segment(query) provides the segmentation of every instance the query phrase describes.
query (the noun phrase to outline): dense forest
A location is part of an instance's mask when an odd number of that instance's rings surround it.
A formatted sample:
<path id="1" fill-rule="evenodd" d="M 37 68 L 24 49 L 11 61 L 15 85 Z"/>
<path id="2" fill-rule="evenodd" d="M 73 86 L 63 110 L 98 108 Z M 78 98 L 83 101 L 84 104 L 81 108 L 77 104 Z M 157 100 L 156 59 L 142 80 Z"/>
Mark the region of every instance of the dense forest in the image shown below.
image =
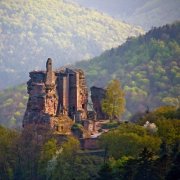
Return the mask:
<path id="1" fill-rule="evenodd" d="M 148 110 L 150 110 L 161 105 L 170 105 L 179 106 L 180 86 L 179 87 L 180 78 L 180 72 L 179 65 L 180 59 L 180 22 L 172 25 L 168 25 L 158 28 L 153 29 L 143 36 L 136 38 L 129 38 L 127 42 L 117 48 L 114 48 L 104 53 L 100 56 L 88 61 L 82 61 L 76 64 L 76 66 L 82 68 L 85 72 L 87 78 L 87 82 L 89 87 L 93 85 L 104 87 L 108 81 L 116 77 L 121 83 L 126 95 L 126 112 L 123 120 L 128 120 L 132 115 L 142 113 Z M 0 122 L 7 127 L 17 127 L 21 126 L 22 119 L 25 109 L 27 100 L 26 85 L 13 87 L 0 92 Z"/>
<path id="2" fill-rule="evenodd" d="M 94 153 L 94 155 L 88 151 L 84 151 L 80 147 L 79 141 L 73 137 L 69 137 L 64 140 L 56 135 L 44 125 L 36 126 L 28 126 L 22 130 L 22 132 L 4 128 L 0 125 L 0 179 L 4 180 L 10 179 L 19 180 L 21 179 L 26 180 L 35 179 L 39 180 L 43 179 L 80 180 L 143 180 L 179 180 L 180 176 L 180 133 L 180 109 L 172 106 L 158 107 L 155 111 L 149 112 L 138 118 L 135 123 L 123 123 L 112 129 L 100 136 L 99 141 L 99 147 L 103 150 L 101 154 Z"/>
<path id="3" fill-rule="evenodd" d="M 15 86 L 17 87 L 7 89 L 2 91 L 0 91 L 0 124 L 7 127 L 12 128 L 17 127 L 21 128 L 22 126 L 22 121 L 25 111 L 28 98 L 27 89 L 26 85 L 22 84 L 24 85 Z"/>
<path id="4" fill-rule="evenodd" d="M 144 32 L 141 28 L 132 26 L 126 23 L 116 20 L 109 16 L 94 10 L 89 10 L 78 5 L 66 2 L 62 0 L 31 0 L 27 1 L 21 0 L 8 0 L 4 1 L 0 1 L 0 61 L 0 89 L 22 83 L 28 78 L 28 72 L 33 69 L 40 69 L 49 56 L 54 60 L 55 67 L 57 68 L 63 65 L 72 63 L 76 61 L 90 58 L 100 54 L 105 50 L 115 47 L 124 42 L 129 36 L 136 36 Z"/>
<path id="5" fill-rule="evenodd" d="M 180 19 L 180 1 L 176 0 L 153 0 L 149 1 L 145 0 L 110 0 L 112 1 L 106 0 L 67 0 L 69 1 L 76 2 L 82 5 L 89 8 L 96 9 L 99 11 L 104 12 L 113 16 L 117 18 L 125 21 L 131 24 L 135 24 L 140 26 L 144 28 L 145 30 L 149 30 L 153 27 L 156 27 L 161 26 L 165 24 L 174 22 L 175 21 Z"/>
<path id="6" fill-rule="evenodd" d="M 180 99 L 180 88 L 179 84 L 180 80 L 180 22 L 174 24 L 165 26 L 158 28 L 154 28 L 144 35 L 137 38 L 129 38 L 127 42 L 117 48 L 114 48 L 105 52 L 100 56 L 88 61 L 76 63 L 76 66 L 82 68 L 86 73 L 89 86 L 95 85 L 100 87 L 104 87 L 108 81 L 114 78 L 118 79 L 121 83 L 126 94 L 127 110 L 126 114 L 128 118 L 132 114 L 139 112 L 142 112 L 156 107 L 165 104 L 178 106 Z"/>

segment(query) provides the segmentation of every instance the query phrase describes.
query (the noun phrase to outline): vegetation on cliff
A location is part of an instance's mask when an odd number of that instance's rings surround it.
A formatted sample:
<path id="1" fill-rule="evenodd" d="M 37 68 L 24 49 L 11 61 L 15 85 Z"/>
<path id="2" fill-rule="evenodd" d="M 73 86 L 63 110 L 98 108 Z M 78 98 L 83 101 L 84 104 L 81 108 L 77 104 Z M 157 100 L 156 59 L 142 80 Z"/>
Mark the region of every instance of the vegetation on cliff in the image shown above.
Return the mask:
<path id="1" fill-rule="evenodd" d="M 0 40 L 1 38 L 0 47 L 0 89 L 18 84 L 16 82 L 23 83 L 28 77 L 27 71 L 28 72 L 33 69 L 41 69 L 43 62 L 50 56 L 54 61 L 56 68 L 58 68 L 63 65 L 72 63 L 78 60 L 86 59 L 98 55 L 107 49 L 117 46 L 125 41 L 129 36 L 136 36 L 143 32 L 142 28 L 137 28 L 126 23 L 118 21 L 107 15 L 67 2 L 63 0 L 32 0 L 28 1 L 20 0 L 8 0 L 4 1 L 0 1 Z"/>

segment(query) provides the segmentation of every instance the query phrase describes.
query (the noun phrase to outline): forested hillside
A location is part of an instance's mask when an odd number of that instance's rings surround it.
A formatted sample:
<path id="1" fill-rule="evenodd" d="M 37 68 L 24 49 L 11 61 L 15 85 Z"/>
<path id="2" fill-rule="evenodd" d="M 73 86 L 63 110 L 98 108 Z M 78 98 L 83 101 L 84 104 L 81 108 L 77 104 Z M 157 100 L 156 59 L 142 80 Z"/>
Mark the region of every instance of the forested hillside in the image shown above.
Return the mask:
<path id="1" fill-rule="evenodd" d="M 43 124 L 26 126 L 22 131 L 17 131 L 5 128 L 0 125 L 0 168 L 0 179 L 21 179 L 25 180 L 34 179 L 38 180 L 49 179 L 72 180 L 86 180 L 125 180 L 129 179 L 136 180 L 180 180 L 180 169 L 179 165 L 180 157 L 180 133 L 180 109 L 176 109 L 175 107 L 159 107 L 159 108 L 143 117 L 143 122 L 151 121 L 150 123 L 142 124 L 142 120 L 138 119 L 137 123 L 122 123 L 115 128 L 111 129 L 107 132 L 98 137 L 99 149 L 91 150 L 83 149 L 78 139 L 71 136 L 64 136 L 62 139 L 60 135 L 56 135 Z"/>
<path id="2" fill-rule="evenodd" d="M 123 87 L 126 94 L 127 110 L 132 114 L 133 114 L 139 111 L 145 111 L 148 107 L 151 108 L 161 105 L 165 103 L 170 104 L 178 104 L 178 98 L 180 95 L 180 22 L 172 25 L 167 25 L 159 28 L 155 28 L 150 31 L 145 35 L 137 38 L 129 38 L 127 42 L 117 48 L 114 48 L 104 53 L 100 56 L 93 59 L 89 61 L 76 63 L 76 66 L 80 67 L 86 72 L 89 86 L 95 85 L 104 87 L 109 80 L 116 78 L 121 81 Z"/>
<path id="3" fill-rule="evenodd" d="M 10 86 L 16 85 L 27 80 L 29 70 L 42 68 L 48 57 L 52 58 L 56 67 L 75 62 L 75 61 L 89 58 L 100 54 L 105 50 L 116 46 L 122 43 L 130 36 L 136 36 L 144 31 L 140 28 L 137 28 L 114 19 L 107 15 L 98 12 L 94 10 L 90 10 L 71 3 L 66 2 L 62 0 L 31 0 L 27 1 L 21 0 L 8 0 L 4 1 L 0 1 L 0 61 L 0 89 Z"/>
<path id="4" fill-rule="evenodd" d="M 105 12 L 120 19 L 133 24 L 139 25 L 144 28 L 144 29 L 149 30 L 153 27 L 157 26 L 161 26 L 165 24 L 174 22 L 175 21 L 180 19 L 180 1 L 178 0 L 148 0 L 150 1 L 144 0 L 125 0 L 127 1 L 121 0 L 70 0 L 69 1 L 77 2 L 83 6 L 99 10 L 97 11 Z"/>
<path id="5" fill-rule="evenodd" d="M 110 79 L 116 78 L 120 81 L 126 94 L 126 102 L 127 106 L 126 115 L 126 120 L 132 115 L 133 115 L 140 111 L 143 112 L 150 108 L 149 110 L 155 107 L 165 104 L 178 106 L 179 104 L 178 98 L 180 95 L 180 84 L 179 86 L 180 78 L 180 23 L 169 25 L 154 29 L 150 31 L 145 35 L 138 38 L 131 38 L 125 43 L 117 48 L 114 48 L 105 52 L 100 56 L 88 61 L 83 61 L 75 64 L 77 67 L 81 68 L 85 71 L 89 88 L 93 85 L 104 87 Z M 12 128 L 15 125 L 20 125 L 21 123 L 26 104 L 25 103 L 27 99 L 26 85 L 6 90 L 0 92 L 0 123 Z"/>
<path id="6" fill-rule="evenodd" d="M 24 113 L 26 108 L 26 104 L 28 99 L 28 96 L 26 92 L 26 85 L 19 85 L 19 86 L 12 88 L 7 89 L 2 91 L 0 91 L 0 124 L 10 128 L 18 127 L 22 127 L 22 121 Z"/>

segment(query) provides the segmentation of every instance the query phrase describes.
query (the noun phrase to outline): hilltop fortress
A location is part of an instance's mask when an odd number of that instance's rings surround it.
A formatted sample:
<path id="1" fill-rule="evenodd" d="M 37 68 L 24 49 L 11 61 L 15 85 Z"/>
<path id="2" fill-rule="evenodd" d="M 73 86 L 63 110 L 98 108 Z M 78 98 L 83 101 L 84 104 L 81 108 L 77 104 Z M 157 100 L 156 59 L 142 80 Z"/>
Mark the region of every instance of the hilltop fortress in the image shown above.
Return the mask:
<path id="1" fill-rule="evenodd" d="M 101 88 L 91 87 L 91 95 L 93 103 L 93 107 L 91 112 L 87 110 L 88 100 L 88 90 L 86 85 L 84 72 L 80 69 L 75 69 L 63 68 L 57 71 L 53 71 L 52 66 L 52 61 L 49 57 L 46 64 L 46 71 L 33 71 L 29 73 L 30 79 L 27 83 L 27 86 L 29 97 L 26 110 L 23 121 L 23 125 L 24 127 L 30 124 L 39 124 L 46 123 L 58 133 L 63 134 L 70 134 L 72 125 L 76 122 L 84 121 L 86 125 L 91 124 L 90 117 L 90 113 L 91 115 L 91 120 L 101 119 L 104 118 L 104 114 L 102 113 L 101 104 L 100 102 L 104 96 L 104 92 Z M 94 130 L 96 128 L 90 128 Z M 92 117 L 93 113 L 93 119 Z"/>

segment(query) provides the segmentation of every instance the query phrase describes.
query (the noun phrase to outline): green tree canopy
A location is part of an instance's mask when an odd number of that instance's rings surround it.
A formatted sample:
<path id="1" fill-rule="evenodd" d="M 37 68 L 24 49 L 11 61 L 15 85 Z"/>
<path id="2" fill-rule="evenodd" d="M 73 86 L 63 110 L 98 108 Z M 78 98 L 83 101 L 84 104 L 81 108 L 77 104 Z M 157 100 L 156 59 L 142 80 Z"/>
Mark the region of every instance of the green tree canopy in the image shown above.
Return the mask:
<path id="1" fill-rule="evenodd" d="M 152 151 L 158 153 L 161 142 L 161 139 L 157 136 L 148 134 L 148 132 L 144 127 L 137 125 L 129 123 L 127 124 L 122 124 L 116 129 L 112 130 L 107 133 L 103 134 L 100 139 L 100 144 L 101 142 L 102 147 L 107 148 L 109 156 L 114 158 L 117 159 L 122 157 L 125 156 L 137 157 L 139 154 L 143 149 L 145 147 Z"/>
<path id="2" fill-rule="evenodd" d="M 116 118 L 121 116 L 124 113 L 125 109 L 125 96 L 123 90 L 121 88 L 120 82 L 117 80 L 112 80 L 108 85 L 106 89 L 106 96 L 104 100 L 102 102 L 102 108 L 105 113 L 110 117 L 110 121 L 111 120 L 116 117 Z"/>

